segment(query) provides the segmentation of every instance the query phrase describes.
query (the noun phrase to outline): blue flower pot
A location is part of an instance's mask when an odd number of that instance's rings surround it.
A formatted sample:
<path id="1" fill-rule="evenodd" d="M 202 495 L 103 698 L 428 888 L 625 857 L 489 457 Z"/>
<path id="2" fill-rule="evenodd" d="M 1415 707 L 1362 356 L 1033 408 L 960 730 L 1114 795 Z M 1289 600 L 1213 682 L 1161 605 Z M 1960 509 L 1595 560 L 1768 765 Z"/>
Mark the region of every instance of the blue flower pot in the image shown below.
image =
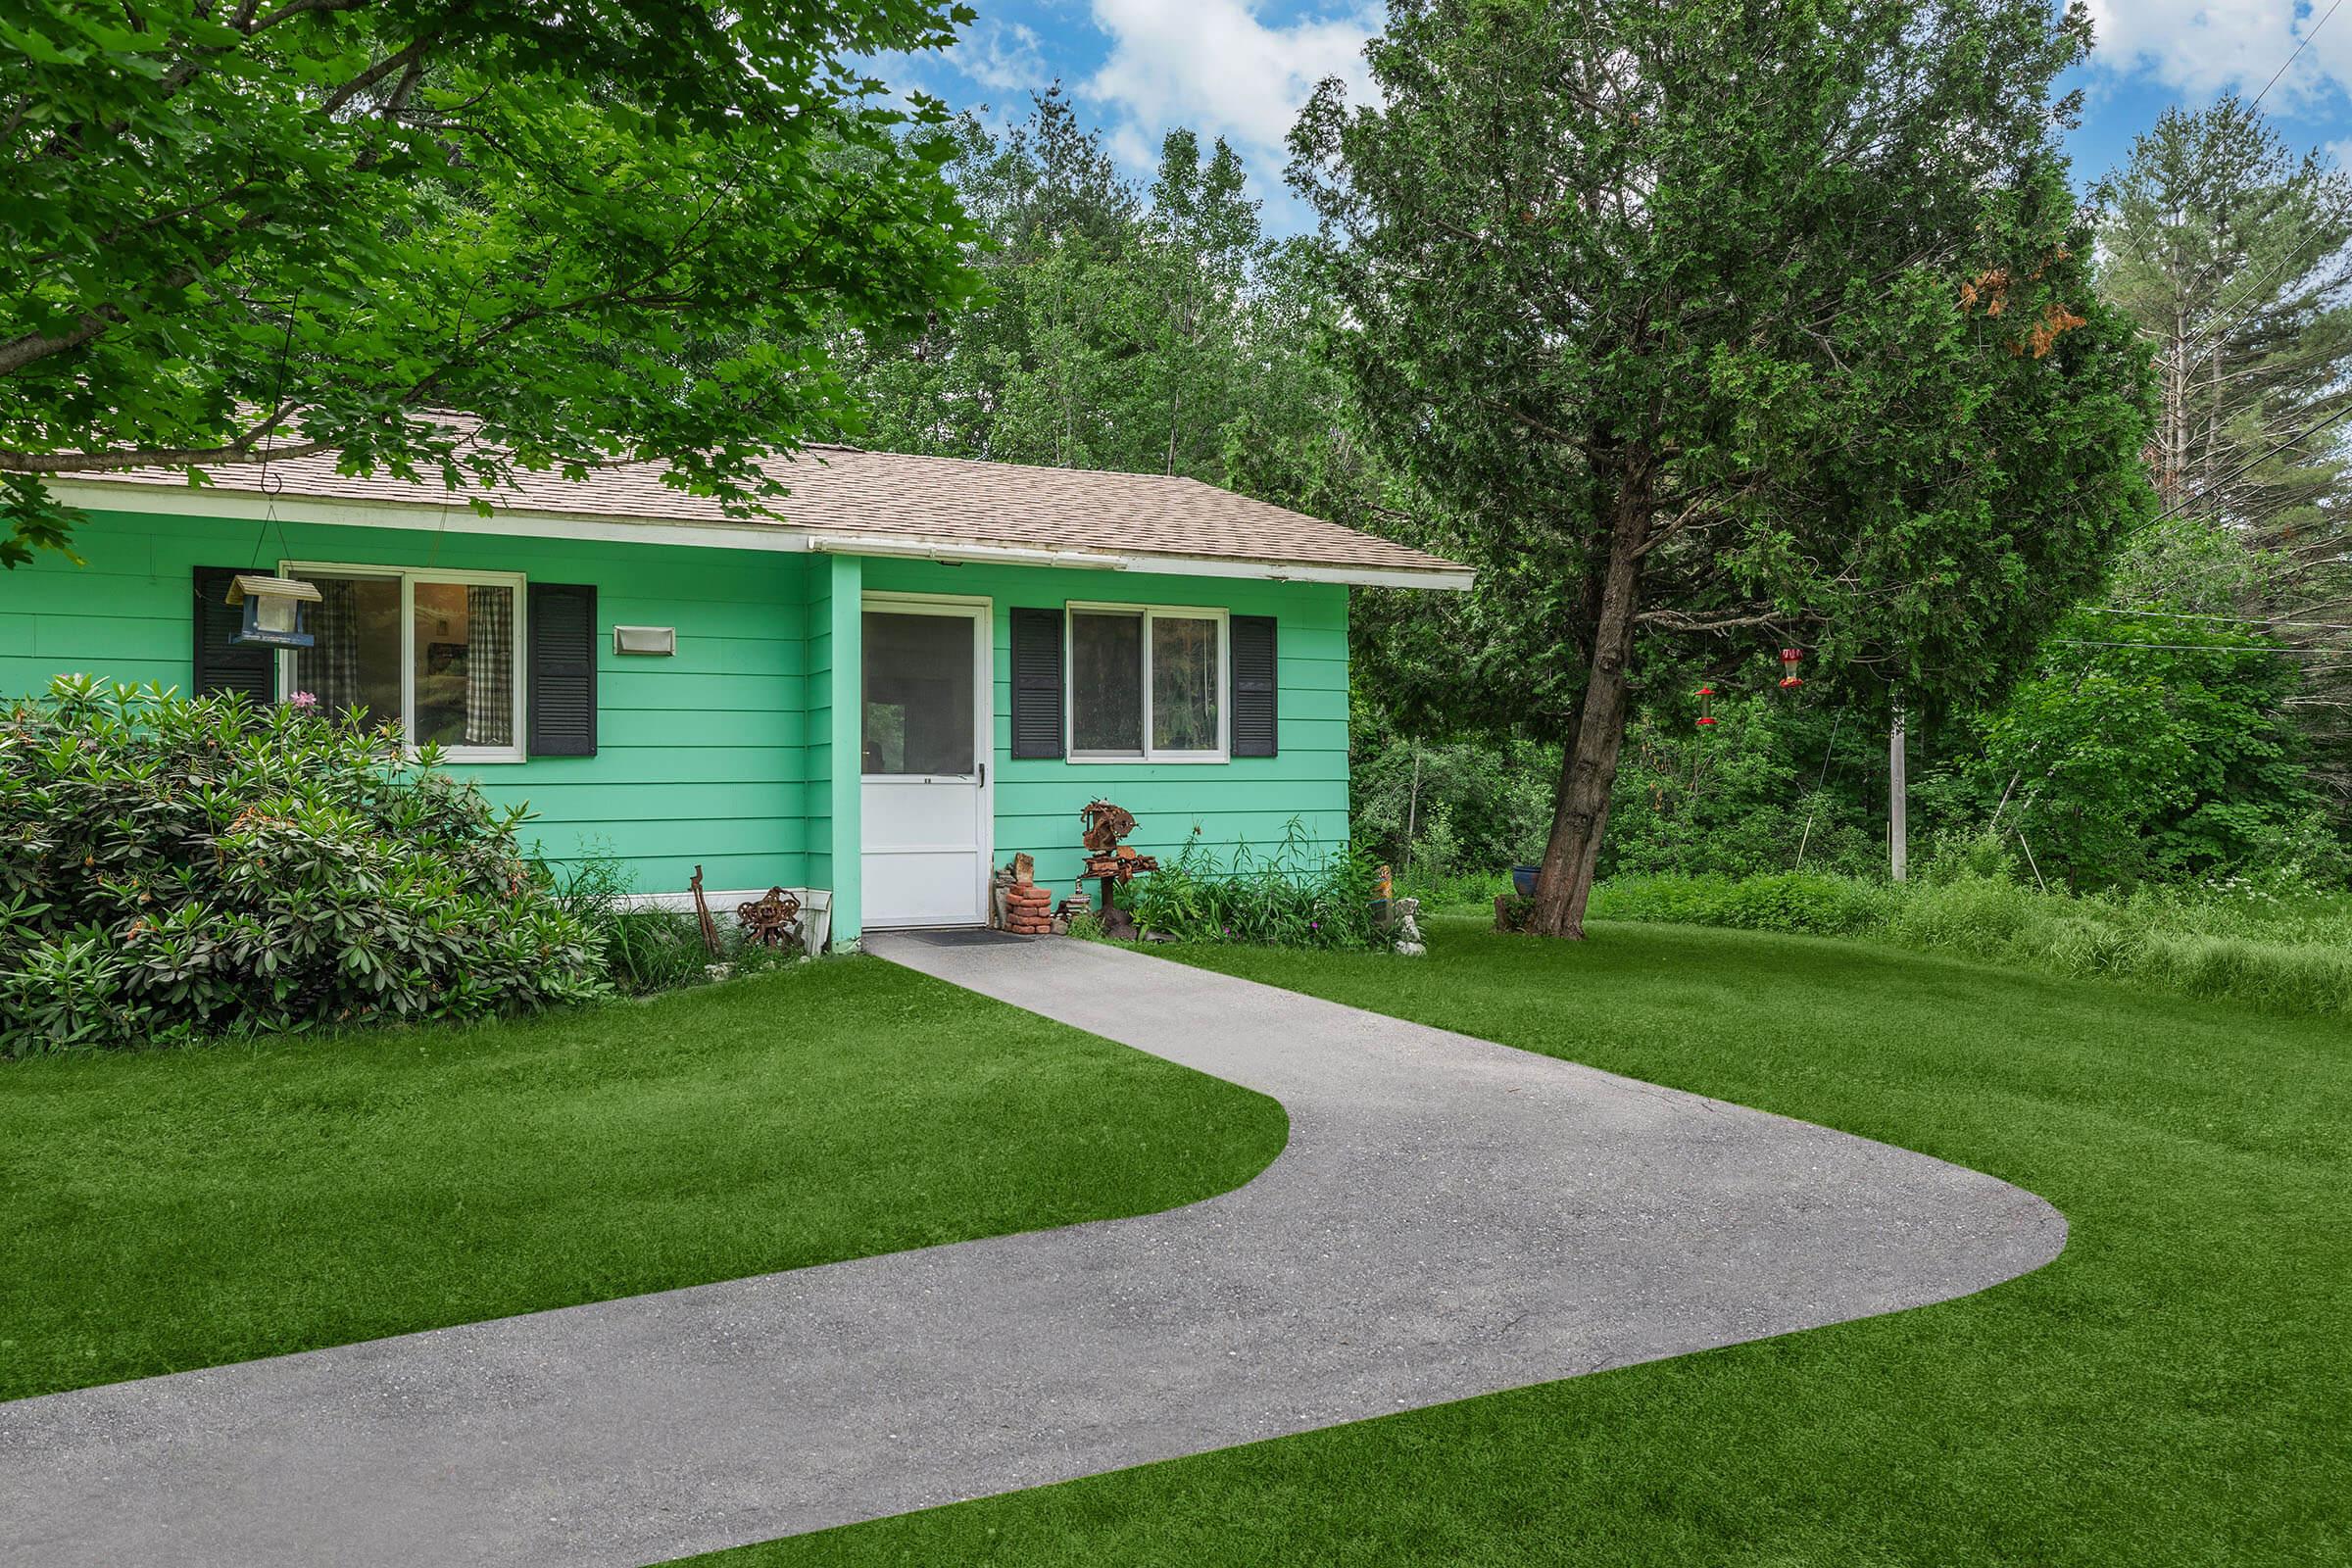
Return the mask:
<path id="1" fill-rule="evenodd" d="M 1541 867 L 1534 864 L 1520 864 L 1512 867 L 1512 881 L 1518 896 L 1532 899 L 1536 894 L 1537 882 Z"/>

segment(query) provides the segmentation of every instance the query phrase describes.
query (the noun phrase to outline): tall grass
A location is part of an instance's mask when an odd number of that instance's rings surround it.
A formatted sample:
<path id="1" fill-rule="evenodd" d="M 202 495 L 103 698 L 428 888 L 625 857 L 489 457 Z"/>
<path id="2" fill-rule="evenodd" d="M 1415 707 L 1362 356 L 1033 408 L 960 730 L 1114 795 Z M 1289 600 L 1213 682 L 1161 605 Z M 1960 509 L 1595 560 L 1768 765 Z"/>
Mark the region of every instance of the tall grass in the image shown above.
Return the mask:
<path id="1" fill-rule="evenodd" d="M 774 949 L 747 939 L 731 915 L 716 916 L 722 952 L 714 957 L 705 943 L 697 916 L 690 912 L 631 903 L 632 882 L 615 858 L 601 849 L 557 871 L 547 870 L 557 903 L 603 934 L 609 982 L 623 996 L 646 996 L 709 983 L 713 964 L 724 963 L 733 973 L 746 974 L 797 960 L 803 952 L 797 944 Z"/>
<path id="2" fill-rule="evenodd" d="M 1665 922 L 1876 939 L 1917 951 L 1976 958 L 2067 976 L 2116 980 L 2189 998 L 2232 1001 L 2287 1014 L 2352 1015 L 2352 898 L 2276 881 L 2144 890 L 2126 896 L 2076 896 L 2024 886 L 2004 875 L 1962 871 L 1931 881 L 1891 884 L 1826 874 L 1794 873 L 1749 878 L 1669 875 L 1615 878 L 1596 889 L 1590 909 L 1594 918 Z"/>
<path id="3" fill-rule="evenodd" d="M 1373 923 L 1378 873 L 1370 861 L 1348 845 L 1325 846 L 1293 818 L 1281 843 L 1262 854 L 1238 845 L 1230 863 L 1220 866 L 1196 835 L 1174 860 L 1133 884 L 1133 914 L 1142 929 L 1187 941 L 1290 947 L 1379 949 L 1391 939 Z"/>

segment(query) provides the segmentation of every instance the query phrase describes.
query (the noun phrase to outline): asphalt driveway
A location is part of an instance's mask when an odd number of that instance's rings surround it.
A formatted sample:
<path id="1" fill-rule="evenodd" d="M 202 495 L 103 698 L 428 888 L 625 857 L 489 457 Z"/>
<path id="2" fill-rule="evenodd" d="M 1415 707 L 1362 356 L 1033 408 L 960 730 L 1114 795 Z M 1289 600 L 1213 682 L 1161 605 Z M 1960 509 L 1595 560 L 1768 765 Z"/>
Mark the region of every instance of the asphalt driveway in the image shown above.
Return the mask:
<path id="1" fill-rule="evenodd" d="M 0 1563 L 70 1564 L 641 1564 L 1937 1301 L 1985 1288 L 2049 1261 L 2065 1244 L 2065 1221 L 2042 1200 L 1988 1177 L 1869 1141 L 1251 983 L 1090 944 L 905 934 L 870 938 L 878 956 L 1276 1097 L 1292 1117 L 1287 1151 L 1250 1186 L 1176 1211 L 835 1264 L 0 1405 Z"/>

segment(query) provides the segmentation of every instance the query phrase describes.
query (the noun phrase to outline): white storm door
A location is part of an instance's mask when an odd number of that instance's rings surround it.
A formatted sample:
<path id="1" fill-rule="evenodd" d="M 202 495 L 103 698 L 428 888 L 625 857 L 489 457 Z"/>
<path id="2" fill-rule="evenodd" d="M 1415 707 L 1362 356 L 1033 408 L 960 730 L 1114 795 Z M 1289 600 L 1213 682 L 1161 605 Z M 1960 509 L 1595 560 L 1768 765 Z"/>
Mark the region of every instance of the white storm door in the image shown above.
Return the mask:
<path id="1" fill-rule="evenodd" d="M 987 768 L 992 732 L 986 605 L 869 596 L 863 604 L 861 708 L 862 922 L 872 928 L 984 924 L 992 844 Z"/>

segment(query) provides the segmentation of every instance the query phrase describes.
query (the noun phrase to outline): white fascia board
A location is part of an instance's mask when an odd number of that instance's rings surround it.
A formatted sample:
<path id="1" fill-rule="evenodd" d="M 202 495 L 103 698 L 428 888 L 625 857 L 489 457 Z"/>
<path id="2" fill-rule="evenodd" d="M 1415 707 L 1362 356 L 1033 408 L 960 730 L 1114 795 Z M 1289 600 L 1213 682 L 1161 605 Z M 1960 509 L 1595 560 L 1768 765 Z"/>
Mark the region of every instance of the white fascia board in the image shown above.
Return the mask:
<path id="1" fill-rule="evenodd" d="M 1137 553 L 1118 553 L 1004 546 L 918 535 L 817 535 L 810 536 L 809 549 L 821 552 L 859 556 L 925 559 L 944 563 L 1028 564 L 1083 569 L 1108 569 L 1166 575 L 1462 591 L 1472 587 L 1476 574 L 1469 568 L 1374 568 Z"/>
<path id="2" fill-rule="evenodd" d="M 515 509 L 479 514 L 464 497 L 436 506 L 228 490 L 211 486 L 172 486 L 62 477 L 49 482 L 56 499 L 74 507 L 252 522 L 267 508 L 287 522 L 564 540 L 583 540 L 789 553 L 824 552 L 847 555 L 924 559 L 947 563 L 1020 564 L 1081 569 L 1125 570 L 1165 575 L 1453 591 L 1472 588 L 1476 574 L 1469 568 L 1380 568 L 1201 557 L 1004 546 L 919 535 L 824 534 L 777 522 L 697 522 Z"/>
<path id="3" fill-rule="evenodd" d="M 1048 547 L 1003 546 L 977 542 L 934 540 L 920 536 L 814 534 L 808 537 L 808 548 L 815 552 L 865 557 L 916 558 L 954 564 L 1032 564 L 1087 569 L 1127 569 L 1131 558 L 1098 551 L 1060 550 Z"/>
<path id="4" fill-rule="evenodd" d="M 805 530 L 770 522 L 692 522 L 529 510 L 495 510 L 487 517 L 475 512 L 466 498 L 456 497 L 445 507 L 228 490 L 74 479 L 51 481 L 50 490 L 61 501 L 78 508 L 252 521 L 267 508 L 287 522 L 536 538 L 675 545 L 804 554 L 810 548 Z"/>
<path id="5" fill-rule="evenodd" d="M 1211 558 L 1136 555 L 1127 558 L 1127 570 L 1158 574 L 1447 591 L 1466 591 L 1474 585 L 1475 573 L 1472 568 L 1377 568 L 1299 564 L 1240 562 Z"/>

